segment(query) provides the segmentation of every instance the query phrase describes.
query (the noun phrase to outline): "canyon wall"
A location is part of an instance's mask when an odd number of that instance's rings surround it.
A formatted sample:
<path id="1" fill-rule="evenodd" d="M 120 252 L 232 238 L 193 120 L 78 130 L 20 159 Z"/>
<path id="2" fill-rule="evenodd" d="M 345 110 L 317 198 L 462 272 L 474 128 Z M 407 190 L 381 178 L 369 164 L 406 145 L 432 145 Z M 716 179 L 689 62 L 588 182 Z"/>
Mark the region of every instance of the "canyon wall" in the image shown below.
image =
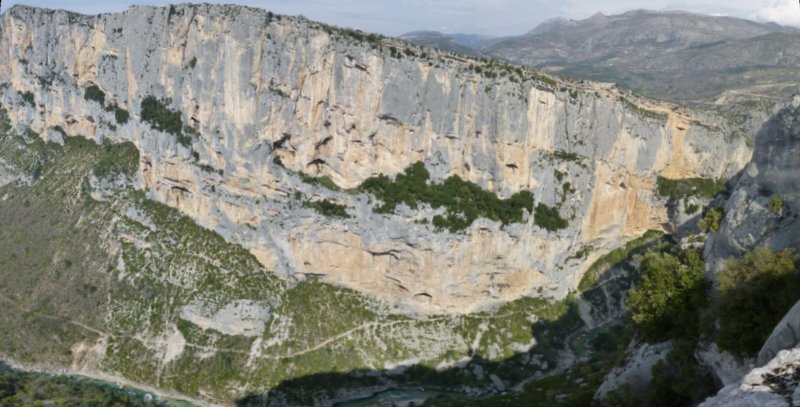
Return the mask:
<path id="1" fill-rule="evenodd" d="M 670 227 L 665 199 L 655 194 L 655 178 L 726 178 L 736 174 L 750 158 L 751 150 L 744 139 L 730 137 L 723 118 L 637 97 L 610 84 L 563 80 L 493 61 L 477 60 L 249 8 L 211 5 L 182 5 L 166 7 L 133 7 L 124 13 L 90 16 L 18 6 L 6 11 L 0 19 L 0 99 L 17 129 L 29 127 L 51 141 L 80 134 L 98 141 L 132 141 L 140 151 L 138 182 L 151 198 L 175 207 L 200 224 L 247 248 L 269 269 L 288 279 L 313 275 L 398 304 L 411 311 L 464 312 L 533 294 L 559 298 L 575 287 L 586 268 L 602 254 L 646 230 Z M 460 234 L 440 231 L 423 220 L 442 210 L 400 206 L 394 214 L 374 213 L 375 197 L 354 190 L 364 179 L 380 174 L 394 175 L 422 160 L 436 181 L 455 174 L 505 198 L 518 191 L 531 190 L 537 202 L 556 208 L 569 226 L 553 232 L 537 226 L 532 214 L 522 223 L 505 225 L 481 218 Z M 141 101 L 150 95 L 160 99 L 182 116 L 188 143 L 141 120 Z M 350 218 L 328 218 L 301 204 L 303 200 L 327 199 L 347 206 Z M 130 112 L 130 121 L 117 121 L 113 110 L 83 96 L 92 85 L 103 91 L 106 105 Z M 342 189 L 334 191 L 302 180 L 304 176 L 327 176 Z"/>

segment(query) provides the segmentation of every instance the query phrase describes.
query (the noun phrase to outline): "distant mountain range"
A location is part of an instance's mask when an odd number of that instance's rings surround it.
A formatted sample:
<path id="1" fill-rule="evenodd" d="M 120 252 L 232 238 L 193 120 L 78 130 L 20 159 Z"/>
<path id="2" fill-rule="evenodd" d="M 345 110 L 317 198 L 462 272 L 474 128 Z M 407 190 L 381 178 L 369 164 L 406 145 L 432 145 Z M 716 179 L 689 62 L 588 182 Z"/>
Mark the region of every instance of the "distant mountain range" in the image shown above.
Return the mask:
<path id="1" fill-rule="evenodd" d="M 401 39 L 420 45 L 433 47 L 453 52 L 471 55 L 481 55 L 479 49 L 494 37 L 483 36 L 472 34 L 445 34 L 435 31 L 415 31 L 401 35 Z"/>
<path id="2" fill-rule="evenodd" d="M 713 16 L 684 12 L 662 12 L 637 10 L 618 15 L 607 16 L 600 13 L 583 20 L 554 19 L 546 21 L 524 35 L 500 38 L 487 38 L 465 41 L 466 35 L 449 35 L 433 32 L 420 32 L 401 36 L 404 40 L 457 52 L 491 56 L 567 76 L 609 82 L 615 82 L 645 95 L 690 104 L 715 105 L 725 112 L 738 116 L 740 121 L 760 124 L 778 100 L 783 100 L 800 86 L 800 33 L 797 29 L 770 23 L 761 23 L 737 18 Z"/>

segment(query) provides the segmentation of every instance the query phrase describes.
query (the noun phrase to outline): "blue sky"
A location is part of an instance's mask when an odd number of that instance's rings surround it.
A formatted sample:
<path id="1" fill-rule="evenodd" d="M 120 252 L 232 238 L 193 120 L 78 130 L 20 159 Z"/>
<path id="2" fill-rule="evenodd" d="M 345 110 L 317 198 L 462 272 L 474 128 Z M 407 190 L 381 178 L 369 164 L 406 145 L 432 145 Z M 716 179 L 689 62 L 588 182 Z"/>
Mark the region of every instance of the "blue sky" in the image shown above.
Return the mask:
<path id="1" fill-rule="evenodd" d="M 390 35 L 398 35 L 409 31 L 427 29 L 451 33 L 460 32 L 499 36 L 521 34 L 528 31 L 544 20 L 555 17 L 583 19 L 597 12 L 612 14 L 634 9 L 684 10 L 710 14 L 727 15 L 765 21 L 773 21 L 783 24 L 800 26 L 800 7 L 797 0 L 574 0 L 227 0 L 222 3 L 235 3 L 261 7 L 281 14 L 302 15 L 322 22 Z M 90 14 L 125 10 L 130 4 L 169 4 L 175 1 L 161 0 L 6 0 L 1 2 L 4 10 L 15 4 L 23 4 L 52 8 L 60 8 Z"/>

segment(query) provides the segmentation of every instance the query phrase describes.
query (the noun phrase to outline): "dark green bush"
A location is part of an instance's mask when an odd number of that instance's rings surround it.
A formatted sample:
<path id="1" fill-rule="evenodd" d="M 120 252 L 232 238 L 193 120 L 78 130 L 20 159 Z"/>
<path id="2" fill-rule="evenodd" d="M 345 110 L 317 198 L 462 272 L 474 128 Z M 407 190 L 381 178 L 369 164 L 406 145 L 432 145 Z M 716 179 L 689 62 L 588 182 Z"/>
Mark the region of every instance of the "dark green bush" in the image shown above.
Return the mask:
<path id="1" fill-rule="evenodd" d="M 561 150 L 557 150 L 553 152 L 553 156 L 558 159 L 564 161 L 580 162 L 581 161 L 581 157 L 576 153 L 572 152 L 568 152 Z"/>
<path id="2" fill-rule="evenodd" d="M 93 85 L 86 88 L 84 95 L 85 100 L 90 101 L 95 101 L 104 107 L 105 101 L 105 94 L 97 85 Z"/>
<path id="3" fill-rule="evenodd" d="M 311 185 L 320 186 L 328 189 L 334 191 L 339 191 L 342 189 L 328 176 L 315 177 L 301 172 L 298 174 L 303 182 Z M 276 155 L 275 159 L 280 160 Z"/>
<path id="4" fill-rule="evenodd" d="M 702 218 L 698 222 L 698 227 L 702 232 L 710 233 L 717 232 L 719 229 L 721 221 L 724 216 L 724 211 L 720 208 L 709 208 L 704 214 Z"/>
<path id="5" fill-rule="evenodd" d="M 117 124 L 123 125 L 127 123 L 129 119 L 129 115 L 128 111 L 119 107 L 117 103 L 112 103 L 107 106 L 105 104 L 106 95 L 97 85 L 93 85 L 85 88 L 84 98 L 88 101 L 94 101 L 103 106 L 105 111 L 110 112 L 114 112 Z"/>
<path id="6" fill-rule="evenodd" d="M 659 176 L 656 183 L 657 189 L 657 193 L 661 196 L 676 199 L 680 199 L 693 196 L 710 199 L 720 193 L 725 191 L 725 181 L 702 178 L 669 179 Z"/>
<path id="7" fill-rule="evenodd" d="M 756 249 L 737 260 L 731 260 L 726 263 L 724 268 L 717 276 L 719 284 L 719 297 L 715 300 L 713 309 L 719 323 L 716 340 L 720 348 L 739 355 L 755 355 L 778 323 L 788 311 L 800 298 L 800 272 L 798 268 L 799 256 L 789 249 L 775 253 L 764 247 Z"/>
<path id="8" fill-rule="evenodd" d="M 303 204 L 306 207 L 312 208 L 322 215 L 330 217 L 348 218 L 352 217 L 346 211 L 347 207 L 325 199 L 321 200 L 312 202 L 308 201 Z"/>
<path id="9" fill-rule="evenodd" d="M 563 219 L 556 208 L 553 208 L 541 203 L 536 206 L 534 220 L 535 224 L 549 231 L 553 231 L 566 228 L 568 224 L 567 220 Z"/>
<path id="10" fill-rule="evenodd" d="M 154 129 L 178 136 L 179 138 L 183 136 L 183 125 L 180 112 L 171 110 L 166 105 L 170 102 L 161 101 L 152 96 L 146 96 L 141 103 L 141 116 L 142 120 L 149 123 Z M 180 143 L 186 145 L 185 140 Z"/>
<path id="11" fill-rule="evenodd" d="M 21 94 L 23 101 L 24 101 L 30 105 L 30 106 L 35 107 L 35 97 L 33 93 L 29 91 L 25 91 L 27 92 L 21 93 Z"/>
<path id="12" fill-rule="evenodd" d="M 117 174 L 134 175 L 138 169 L 139 161 L 139 151 L 133 143 L 128 142 L 114 144 L 108 143 L 103 143 L 103 154 L 93 170 L 94 175 L 99 178 L 103 177 L 110 174 Z"/>
<path id="13" fill-rule="evenodd" d="M 126 124 L 129 120 L 130 116 L 128 111 L 120 107 L 115 103 L 109 106 L 104 110 L 109 111 L 113 111 L 115 115 L 115 119 L 118 124 L 122 125 Z"/>
<path id="14" fill-rule="evenodd" d="M 517 192 L 507 199 L 503 199 L 473 183 L 463 180 L 457 176 L 448 177 L 441 183 L 429 183 L 429 173 L 422 162 L 417 162 L 408 167 L 403 173 L 397 175 L 394 180 L 382 174 L 365 180 L 359 188 L 363 191 L 371 193 L 383 202 L 374 209 L 379 213 L 393 213 L 397 205 L 403 203 L 415 210 L 420 203 L 426 203 L 435 208 L 446 208 L 446 215 L 437 215 L 431 221 L 438 229 L 445 229 L 455 232 L 469 227 L 476 218 L 483 217 L 500 222 L 504 225 L 523 222 L 523 209 L 533 212 L 533 195 L 528 191 Z"/>
<path id="15" fill-rule="evenodd" d="M 642 277 L 640 283 L 628 293 L 627 304 L 631 312 L 633 320 L 647 341 L 654 342 L 677 338 L 694 338 L 699 336 L 700 310 L 707 305 L 707 292 L 711 284 L 704 276 L 704 263 L 698 250 L 691 249 L 668 252 L 651 251 L 645 254 L 641 262 Z"/>
<path id="16" fill-rule="evenodd" d="M 768 209 L 772 212 L 778 215 L 782 214 L 783 206 L 783 200 L 781 196 L 776 194 L 772 196 L 768 204 Z"/>

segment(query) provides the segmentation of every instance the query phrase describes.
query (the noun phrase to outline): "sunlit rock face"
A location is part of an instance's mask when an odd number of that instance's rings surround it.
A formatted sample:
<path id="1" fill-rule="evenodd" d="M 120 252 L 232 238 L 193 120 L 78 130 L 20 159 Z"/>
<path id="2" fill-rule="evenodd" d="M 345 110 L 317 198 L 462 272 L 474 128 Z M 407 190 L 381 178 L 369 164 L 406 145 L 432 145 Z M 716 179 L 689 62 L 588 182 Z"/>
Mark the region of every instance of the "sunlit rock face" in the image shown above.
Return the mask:
<path id="1" fill-rule="evenodd" d="M 252 8 L 209 5 L 182 5 L 163 8 L 136 6 L 123 13 L 88 16 L 16 6 L 0 17 L 0 102 L 9 107 L 12 123 L 49 136 L 56 127 L 69 136 L 81 134 L 96 140 L 131 140 L 140 150 L 139 184 L 155 199 L 181 210 L 195 221 L 248 248 L 265 266 L 284 277 L 312 275 L 424 312 L 464 312 L 527 295 L 564 296 L 577 282 L 588 265 L 609 249 L 649 229 L 660 229 L 670 222 L 664 200 L 654 194 L 655 177 L 679 178 L 692 177 L 727 178 L 737 173 L 752 155 L 744 140 L 730 138 L 724 119 L 638 98 L 611 85 L 553 79 L 528 71 L 413 47 L 388 39 L 361 37 L 301 19 L 280 17 Z M 523 223 L 506 226 L 481 218 L 460 234 L 438 231 L 421 220 L 437 213 L 429 208 L 401 208 L 389 215 L 374 213 L 375 199 L 364 193 L 332 191 L 302 182 L 298 173 L 329 177 L 342 189 L 355 188 L 366 178 L 379 174 L 395 175 L 416 161 L 423 161 L 436 182 L 455 174 L 505 198 L 520 190 L 532 190 L 536 202 L 555 207 L 570 226 L 559 231 L 544 231 L 530 214 Z M 195 133 L 186 144 L 141 120 L 141 100 L 150 95 L 165 101 Z M 350 218 L 327 218 L 302 205 L 303 200 L 328 199 L 346 205 Z M 112 110 L 84 97 L 85 89 L 93 85 L 104 91 L 106 107 L 116 104 L 132 115 L 127 123 L 118 123 Z M 34 102 L 24 100 L 30 91 Z"/>

